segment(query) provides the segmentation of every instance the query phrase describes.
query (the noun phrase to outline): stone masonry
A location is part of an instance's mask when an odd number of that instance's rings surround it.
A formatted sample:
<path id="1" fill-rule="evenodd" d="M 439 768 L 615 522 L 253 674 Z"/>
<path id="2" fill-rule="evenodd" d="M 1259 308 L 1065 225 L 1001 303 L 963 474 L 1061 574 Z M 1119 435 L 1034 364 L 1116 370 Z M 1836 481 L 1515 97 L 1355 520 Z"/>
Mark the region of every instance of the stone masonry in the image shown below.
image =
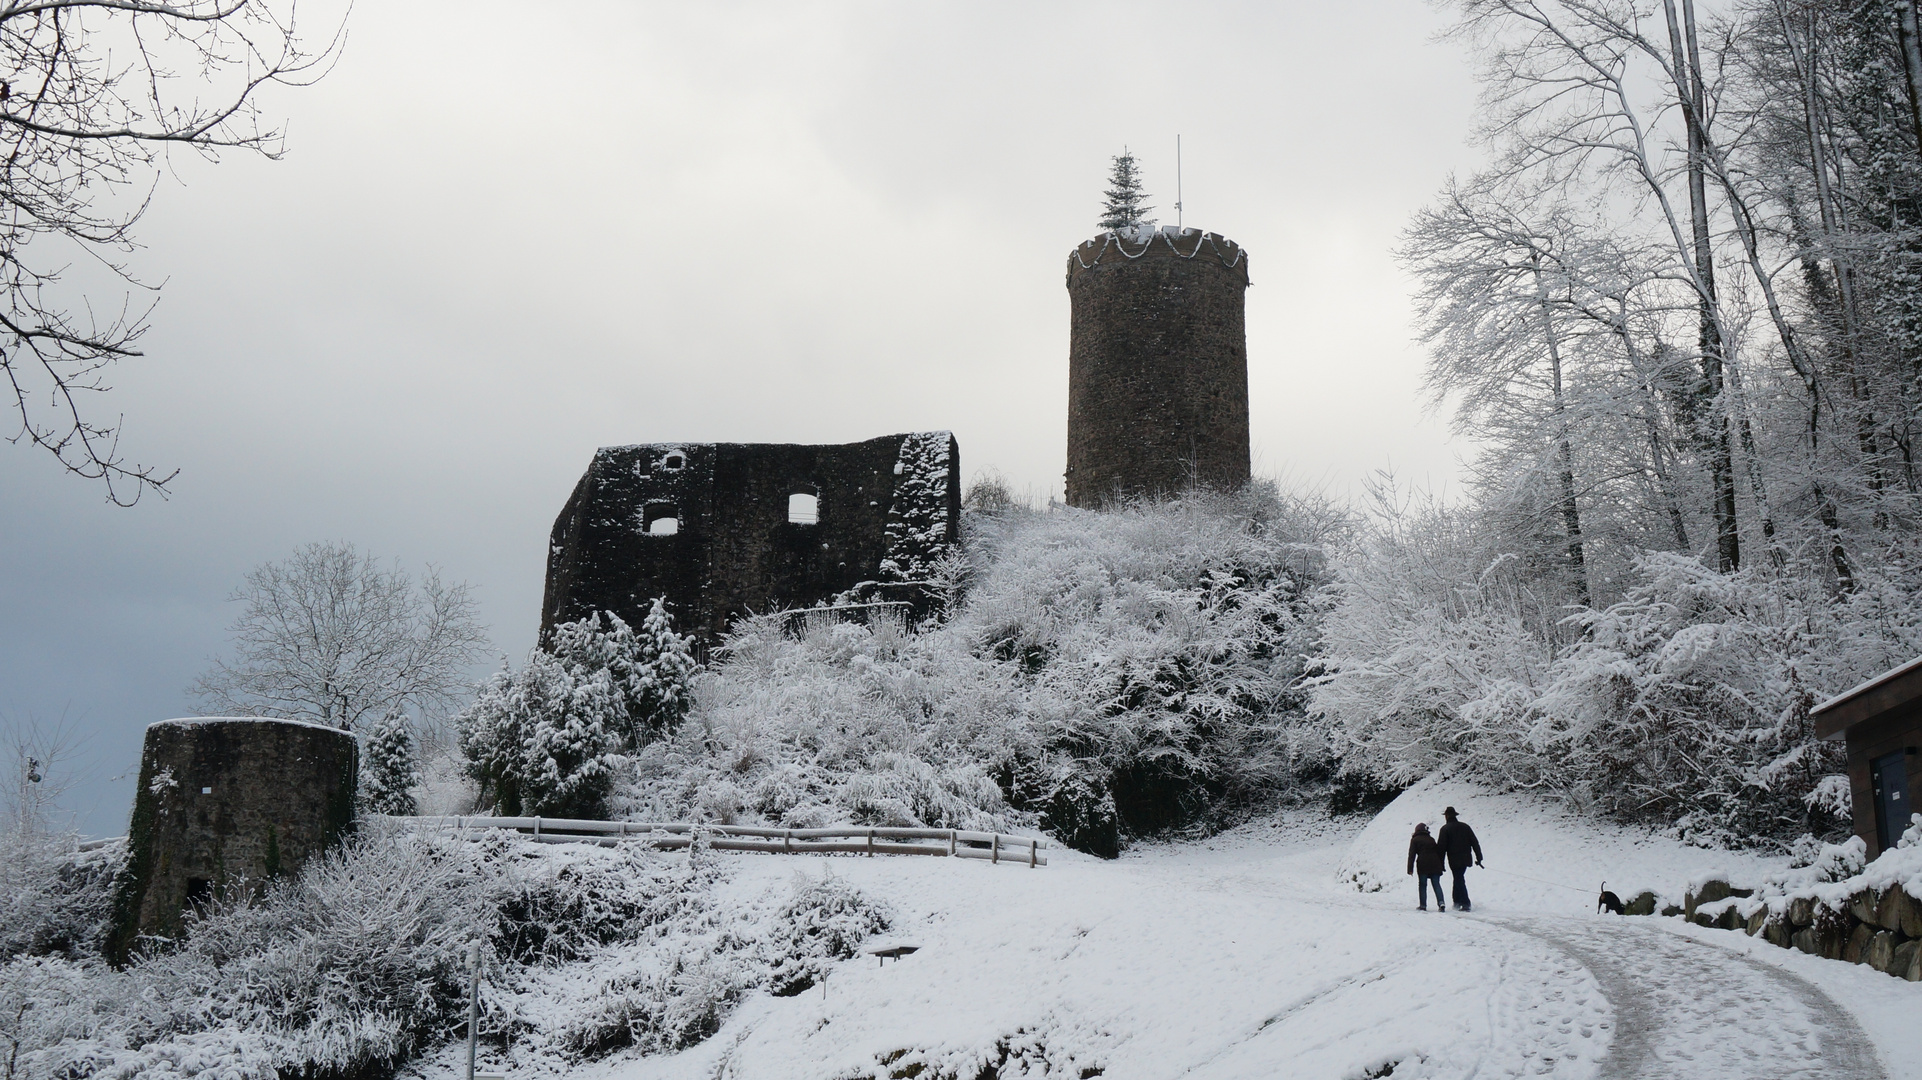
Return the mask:
<path id="1" fill-rule="evenodd" d="M 1111 230 L 1079 246 L 1067 261 L 1067 283 L 1072 303 L 1066 501 L 1076 507 L 1099 507 L 1120 498 L 1171 493 L 1191 487 L 1237 489 L 1251 477 L 1244 294 L 1249 283 L 1246 255 L 1236 244 L 1217 234 L 1191 229 L 1141 227 Z"/>
<path id="2" fill-rule="evenodd" d="M 554 625 L 609 610 L 637 627 L 655 597 L 664 597 L 678 628 L 712 645 L 742 615 L 811 606 L 840 597 L 921 602 L 933 563 L 958 540 L 960 509 L 958 445 L 947 431 L 896 435 L 841 445 L 658 443 L 600 449 L 552 528 L 542 620 L 543 641 Z"/>
<path id="3" fill-rule="evenodd" d="M 353 826 L 358 754 L 356 739 L 348 732 L 312 723 L 266 718 L 202 718 L 161 721 L 148 726 L 128 837 L 128 863 L 117 883 L 107 954 L 117 963 L 125 963 L 142 935 L 176 936 L 184 909 L 244 884 L 256 887 L 280 875 L 293 873 L 305 860 L 340 840 Z"/>

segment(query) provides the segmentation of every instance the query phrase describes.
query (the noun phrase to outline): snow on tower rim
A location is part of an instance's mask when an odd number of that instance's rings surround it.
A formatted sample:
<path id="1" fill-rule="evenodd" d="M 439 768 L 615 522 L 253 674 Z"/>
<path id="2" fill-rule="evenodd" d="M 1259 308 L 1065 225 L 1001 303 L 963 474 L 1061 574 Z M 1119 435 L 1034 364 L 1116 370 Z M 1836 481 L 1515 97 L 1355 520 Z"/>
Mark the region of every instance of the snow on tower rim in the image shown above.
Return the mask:
<path id="1" fill-rule="evenodd" d="M 1245 265 L 1246 253 L 1238 244 L 1220 234 L 1193 227 L 1142 225 L 1109 229 L 1077 246 L 1071 258 L 1083 271 L 1100 265 L 1105 257 L 1112 264 L 1114 253 L 1129 261 L 1151 256 L 1194 259 L 1206 252 L 1213 254 L 1226 267 L 1231 269 Z"/>
<path id="2" fill-rule="evenodd" d="M 148 728 L 172 725 L 186 726 L 216 724 L 275 724 L 315 728 L 347 734 L 351 733 L 337 726 L 304 719 L 274 716 L 198 716 L 194 717 L 179 717 L 150 722 Z"/>

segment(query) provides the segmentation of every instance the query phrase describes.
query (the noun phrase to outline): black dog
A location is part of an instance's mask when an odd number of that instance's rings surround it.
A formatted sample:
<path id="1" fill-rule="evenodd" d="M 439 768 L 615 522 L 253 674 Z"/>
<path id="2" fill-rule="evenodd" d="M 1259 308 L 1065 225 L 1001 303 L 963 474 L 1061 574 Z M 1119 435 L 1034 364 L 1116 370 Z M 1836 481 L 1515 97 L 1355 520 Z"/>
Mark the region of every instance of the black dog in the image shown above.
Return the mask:
<path id="1" fill-rule="evenodd" d="M 1605 909 L 1613 914 L 1626 915 L 1625 906 L 1616 894 L 1606 889 L 1605 881 L 1598 898 L 1597 913 L 1601 913 Z"/>

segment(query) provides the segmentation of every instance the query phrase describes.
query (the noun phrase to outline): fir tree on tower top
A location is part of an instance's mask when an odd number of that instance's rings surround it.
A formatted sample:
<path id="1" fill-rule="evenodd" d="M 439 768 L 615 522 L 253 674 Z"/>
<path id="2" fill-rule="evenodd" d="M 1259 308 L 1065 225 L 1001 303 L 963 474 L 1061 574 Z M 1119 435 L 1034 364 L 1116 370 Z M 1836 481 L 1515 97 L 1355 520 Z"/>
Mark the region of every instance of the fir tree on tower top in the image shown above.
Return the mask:
<path id="1" fill-rule="evenodd" d="M 1105 193 L 1103 212 L 1098 225 L 1104 229 L 1116 229 L 1126 227 L 1153 226 L 1154 220 L 1145 215 L 1154 207 L 1143 204 L 1147 195 L 1143 189 L 1136 160 L 1125 146 L 1123 154 L 1113 158 L 1108 190 Z"/>

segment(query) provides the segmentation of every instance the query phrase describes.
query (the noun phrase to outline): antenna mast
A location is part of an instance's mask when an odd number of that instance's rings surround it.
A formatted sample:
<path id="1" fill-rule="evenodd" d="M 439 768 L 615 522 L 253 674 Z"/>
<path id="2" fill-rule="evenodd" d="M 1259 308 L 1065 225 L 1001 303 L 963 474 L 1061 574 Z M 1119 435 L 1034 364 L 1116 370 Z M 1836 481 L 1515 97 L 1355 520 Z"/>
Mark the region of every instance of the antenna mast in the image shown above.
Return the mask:
<path id="1" fill-rule="evenodd" d="M 1175 205 L 1177 212 L 1177 223 L 1179 229 L 1183 223 L 1183 210 L 1181 178 L 1181 136 L 1177 133 L 1177 201 Z"/>

